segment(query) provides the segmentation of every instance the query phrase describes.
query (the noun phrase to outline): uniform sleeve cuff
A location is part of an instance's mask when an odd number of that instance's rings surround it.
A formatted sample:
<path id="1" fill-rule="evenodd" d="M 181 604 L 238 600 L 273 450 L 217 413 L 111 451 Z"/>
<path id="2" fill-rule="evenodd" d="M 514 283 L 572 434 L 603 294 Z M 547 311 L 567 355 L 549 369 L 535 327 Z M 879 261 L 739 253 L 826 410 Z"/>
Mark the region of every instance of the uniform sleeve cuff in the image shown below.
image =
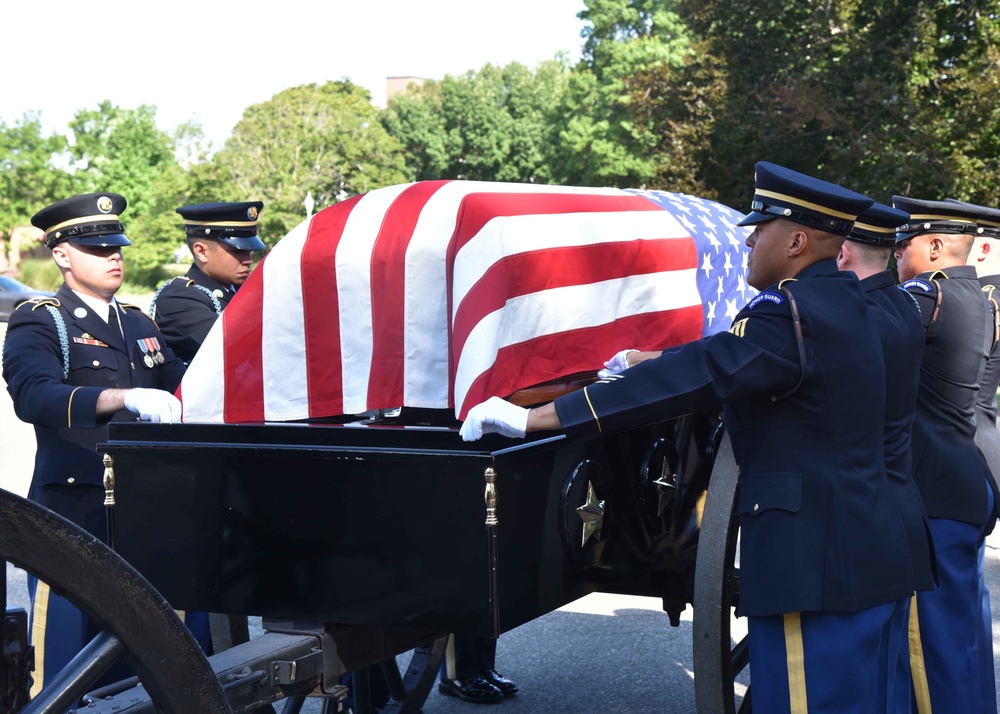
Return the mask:
<path id="1" fill-rule="evenodd" d="M 93 428 L 97 426 L 97 405 L 98 397 L 105 388 L 97 387 L 78 387 L 72 391 L 67 407 L 67 425 L 72 428 Z"/>
<path id="2" fill-rule="evenodd" d="M 601 431 L 599 419 L 593 409 L 585 388 L 559 398 L 554 401 L 554 406 L 559 417 L 561 426 L 565 434 L 573 436 L 594 435 Z"/>

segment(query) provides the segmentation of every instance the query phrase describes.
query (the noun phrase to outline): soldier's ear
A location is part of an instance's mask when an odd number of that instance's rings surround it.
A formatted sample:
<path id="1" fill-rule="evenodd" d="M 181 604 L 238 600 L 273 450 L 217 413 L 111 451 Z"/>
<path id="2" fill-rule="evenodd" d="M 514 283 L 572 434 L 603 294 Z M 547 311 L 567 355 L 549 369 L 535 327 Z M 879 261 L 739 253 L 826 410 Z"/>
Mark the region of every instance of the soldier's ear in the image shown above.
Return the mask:
<path id="1" fill-rule="evenodd" d="M 198 240 L 192 244 L 191 249 L 194 257 L 197 262 L 202 263 L 208 262 L 209 248 L 206 241 Z"/>
<path id="2" fill-rule="evenodd" d="M 66 242 L 55 245 L 51 250 L 52 257 L 57 265 L 61 268 L 69 269 L 70 265 L 68 253 L 66 249 Z"/>
<path id="3" fill-rule="evenodd" d="M 939 235 L 932 235 L 928 241 L 927 249 L 930 259 L 937 259 L 942 256 L 944 247 L 944 239 Z"/>
<path id="4" fill-rule="evenodd" d="M 788 258 L 793 258 L 802 254 L 805 250 L 809 240 L 807 233 L 805 231 L 796 229 L 790 232 L 788 236 L 787 252 Z"/>

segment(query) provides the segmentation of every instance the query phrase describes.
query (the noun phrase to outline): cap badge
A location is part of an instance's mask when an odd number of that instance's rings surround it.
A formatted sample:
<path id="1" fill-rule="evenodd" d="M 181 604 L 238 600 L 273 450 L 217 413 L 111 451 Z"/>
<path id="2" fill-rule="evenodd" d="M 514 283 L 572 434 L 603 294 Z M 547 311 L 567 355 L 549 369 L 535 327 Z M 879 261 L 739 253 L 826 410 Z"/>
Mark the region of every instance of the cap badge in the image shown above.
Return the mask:
<path id="1" fill-rule="evenodd" d="M 247 215 L 250 220 L 256 220 L 258 215 L 257 207 L 252 206 L 247 209 Z"/>
<path id="2" fill-rule="evenodd" d="M 100 212 L 105 213 L 110 213 L 113 207 L 113 204 L 110 198 L 106 196 L 101 196 L 97 201 L 97 207 Z"/>

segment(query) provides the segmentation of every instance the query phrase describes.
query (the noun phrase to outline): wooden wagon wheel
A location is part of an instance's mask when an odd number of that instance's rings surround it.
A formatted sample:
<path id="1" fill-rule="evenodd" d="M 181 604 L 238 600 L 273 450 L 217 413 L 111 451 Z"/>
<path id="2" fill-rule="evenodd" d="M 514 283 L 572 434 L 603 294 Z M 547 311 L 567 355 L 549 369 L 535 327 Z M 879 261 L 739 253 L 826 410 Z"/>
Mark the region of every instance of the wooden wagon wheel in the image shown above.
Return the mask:
<path id="1" fill-rule="evenodd" d="M 738 641 L 733 642 L 732 619 L 739 595 L 739 568 L 735 565 L 739 524 L 735 506 L 738 473 L 728 435 L 724 435 L 719 446 L 709 484 L 699 536 L 694 579 L 693 653 L 696 708 L 701 713 L 748 714 L 751 710 L 750 688 L 738 701 L 736 679 L 749 664 L 749 648 L 747 636 L 741 634 Z"/>
<path id="2" fill-rule="evenodd" d="M 92 535 L 51 511 L 6 491 L 0 489 L 0 557 L 44 581 L 101 626 L 104 630 L 21 710 L 21 714 L 68 712 L 122 654 L 127 660 L 153 700 L 163 712 L 197 712 L 211 714 L 231 712 L 220 685 L 200 648 L 170 606 L 134 568 Z"/>

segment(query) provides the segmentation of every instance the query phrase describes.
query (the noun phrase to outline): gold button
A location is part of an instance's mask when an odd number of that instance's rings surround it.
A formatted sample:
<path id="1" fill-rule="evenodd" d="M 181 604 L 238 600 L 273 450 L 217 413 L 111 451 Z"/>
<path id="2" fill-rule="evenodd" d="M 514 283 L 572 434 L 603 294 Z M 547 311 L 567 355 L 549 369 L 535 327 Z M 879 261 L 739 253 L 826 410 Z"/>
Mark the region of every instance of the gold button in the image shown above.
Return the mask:
<path id="1" fill-rule="evenodd" d="M 756 513 L 759 509 L 759 504 L 754 504 L 753 509 Z"/>
<path id="2" fill-rule="evenodd" d="M 100 362 L 98 360 L 94 360 L 92 364 L 96 367 L 100 366 Z"/>

